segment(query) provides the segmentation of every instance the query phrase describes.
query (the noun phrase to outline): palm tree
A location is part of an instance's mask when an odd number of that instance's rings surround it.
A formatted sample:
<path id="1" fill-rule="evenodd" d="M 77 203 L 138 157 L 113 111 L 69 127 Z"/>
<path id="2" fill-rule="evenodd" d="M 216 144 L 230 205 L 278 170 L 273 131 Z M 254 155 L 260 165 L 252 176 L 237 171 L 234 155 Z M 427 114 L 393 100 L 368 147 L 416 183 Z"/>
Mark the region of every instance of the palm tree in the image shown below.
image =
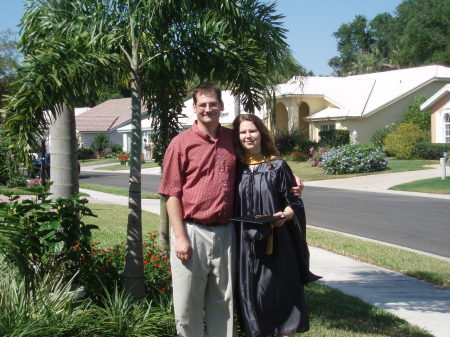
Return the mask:
<path id="1" fill-rule="evenodd" d="M 261 104 L 264 90 L 269 81 L 267 74 L 280 65 L 286 46 L 279 16 L 274 14 L 274 5 L 252 0 L 233 1 L 229 0 L 78 0 L 54 0 L 58 8 L 44 0 L 34 0 L 23 21 L 24 32 L 22 42 L 26 62 L 23 70 L 22 89 L 8 102 L 8 127 L 22 138 L 24 142 L 33 141 L 40 132 L 32 127 L 45 125 L 45 117 L 42 111 L 49 110 L 56 116 L 62 111 L 62 104 L 72 107 L 74 99 L 103 83 L 109 75 L 114 74 L 119 82 L 130 83 L 132 95 L 132 128 L 129 189 L 129 212 L 127 234 L 128 245 L 125 268 L 125 287 L 137 298 L 144 297 L 141 209 L 141 106 L 145 105 L 153 119 L 159 135 L 156 140 L 159 157 L 177 130 L 177 115 L 181 110 L 186 91 L 186 83 L 196 76 L 201 80 L 215 80 L 221 82 L 239 96 L 246 110 L 252 111 Z"/>

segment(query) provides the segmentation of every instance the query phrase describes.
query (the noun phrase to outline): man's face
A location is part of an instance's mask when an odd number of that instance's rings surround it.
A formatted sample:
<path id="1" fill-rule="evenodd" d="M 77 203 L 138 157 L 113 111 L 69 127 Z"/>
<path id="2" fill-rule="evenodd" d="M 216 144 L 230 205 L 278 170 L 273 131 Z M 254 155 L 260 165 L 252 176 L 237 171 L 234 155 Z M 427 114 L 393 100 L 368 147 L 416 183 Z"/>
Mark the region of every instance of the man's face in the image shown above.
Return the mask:
<path id="1" fill-rule="evenodd" d="M 197 102 L 193 104 L 193 108 L 195 113 L 196 113 L 198 122 L 199 122 L 205 125 L 210 125 L 219 124 L 219 120 L 221 112 L 223 109 L 223 102 L 219 101 L 214 91 L 199 92 L 196 97 L 197 98 Z"/>

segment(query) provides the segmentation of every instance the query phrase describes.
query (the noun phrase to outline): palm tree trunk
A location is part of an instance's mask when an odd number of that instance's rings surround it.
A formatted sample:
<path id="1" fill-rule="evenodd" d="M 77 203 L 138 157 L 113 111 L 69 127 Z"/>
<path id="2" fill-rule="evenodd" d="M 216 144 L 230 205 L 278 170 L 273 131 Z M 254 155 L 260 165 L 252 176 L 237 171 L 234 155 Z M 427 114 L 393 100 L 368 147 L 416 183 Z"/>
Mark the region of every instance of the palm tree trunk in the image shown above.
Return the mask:
<path id="1" fill-rule="evenodd" d="M 129 190 L 129 202 L 128 206 L 129 210 L 127 232 L 127 251 L 125 259 L 124 282 L 124 288 L 135 300 L 142 299 L 145 295 L 144 268 L 143 262 L 142 233 L 141 189 L 141 151 L 142 146 L 141 123 L 141 91 L 138 70 L 139 59 L 138 50 L 138 40 L 134 34 L 135 30 L 134 17 L 130 21 L 131 33 L 132 53 L 131 57 L 132 77 L 132 84 L 131 88 L 132 96 L 132 116 L 131 121 L 132 125 L 130 163 Z"/>
<path id="2" fill-rule="evenodd" d="M 54 198 L 59 197 L 66 198 L 70 197 L 79 192 L 79 185 L 77 164 L 76 151 L 76 138 L 75 115 L 73 107 L 63 105 L 60 113 L 50 127 L 50 175 L 50 179 L 53 183 L 50 190 Z"/>

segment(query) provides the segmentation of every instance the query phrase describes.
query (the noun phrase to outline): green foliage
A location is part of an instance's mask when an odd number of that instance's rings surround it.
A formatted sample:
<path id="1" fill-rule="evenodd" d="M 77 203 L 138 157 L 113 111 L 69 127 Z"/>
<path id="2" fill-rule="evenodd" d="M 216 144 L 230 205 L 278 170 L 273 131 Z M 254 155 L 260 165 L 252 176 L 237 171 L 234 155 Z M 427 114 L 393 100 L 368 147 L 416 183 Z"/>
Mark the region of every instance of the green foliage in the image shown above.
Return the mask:
<path id="1" fill-rule="evenodd" d="M 115 154 L 118 154 L 123 153 L 123 148 L 121 144 L 114 144 L 112 147 L 111 151 Z"/>
<path id="2" fill-rule="evenodd" d="M 424 134 L 420 127 L 415 124 L 409 123 L 401 123 L 394 132 L 387 135 L 385 139 L 385 150 L 394 155 L 398 159 L 412 159 L 414 156 L 414 145 L 421 142 L 425 140 Z"/>
<path id="3" fill-rule="evenodd" d="M 396 130 L 398 123 L 393 123 L 386 125 L 384 128 L 376 130 L 372 138 L 372 143 L 376 146 L 382 148 L 384 148 L 384 144 L 386 136 Z"/>
<path id="4" fill-rule="evenodd" d="M 330 148 L 339 146 L 347 144 L 350 142 L 350 131 L 348 130 L 335 129 L 331 130 L 321 131 L 319 133 L 320 141 L 319 139 L 319 144 L 324 147 L 330 147 Z"/>
<path id="5" fill-rule="evenodd" d="M 100 133 L 96 134 L 91 144 L 95 151 L 97 151 L 99 154 L 103 154 L 104 150 L 110 145 L 109 137 L 108 136 L 106 133 Z"/>
<path id="6" fill-rule="evenodd" d="M 19 165 L 16 154 L 20 151 L 16 148 L 10 140 L 10 139 L 6 137 L 4 132 L 0 128 L 0 185 L 7 185 L 8 187 L 25 186 L 25 180 L 24 176 L 20 173 L 19 169 Z"/>
<path id="7" fill-rule="evenodd" d="M 77 150 L 77 155 L 78 159 L 82 160 L 85 159 L 90 159 L 94 156 L 95 152 L 93 148 L 89 147 L 79 147 Z"/>
<path id="8" fill-rule="evenodd" d="M 386 169 L 388 163 L 384 152 L 378 148 L 372 145 L 362 144 L 349 144 L 332 149 L 323 154 L 323 158 L 322 162 L 325 175 L 326 174 L 337 174 L 358 173 L 380 171 Z"/>
<path id="9" fill-rule="evenodd" d="M 87 199 L 80 199 L 78 195 L 68 198 L 47 199 L 49 193 L 45 191 L 48 186 L 44 187 L 40 186 L 29 190 L 36 195 L 36 199 L 29 199 L 19 202 L 19 196 L 10 196 L 10 202 L 0 203 L 0 250 L 8 261 L 16 265 L 21 275 L 30 287 L 34 287 L 39 276 L 51 272 L 58 271 L 70 278 L 80 267 L 79 253 L 86 254 L 90 248 L 91 232 L 96 226 L 85 224 L 81 217 L 88 216 L 95 216 L 87 206 Z"/>
<path id="10" fill-rule="evenodd" d="M 431 110 L 421 110 L 419 106 L 428 99 L 425 95 L 415 96 L 412 103 L 405 109 L 404 116 L 404 123 L 412 123 L 417 125 L 425 132 L 429 133 L 431 129 Z"/>
<path id="11" fill-rule="evenodd" d="M 296 161 L 304 161 L 308 160 L 309 156 L 308 154 L 302 151 L 295 151 L 291 153 L 290 153 L 287 159 L 287 160 Z"/>
<path id="12" fill-rule="evenodd" d="M 311 147 L 315 147 L 318 145 L 313 141 L 309 140 L 308 138 L 304 137 L 299 134 L 299 130 L 295 129 L 294 130 L 281 132 L 275 135 L 275 144 L 277 148 L 281 155 L 289 155 L 293 152 L 302 152 L 308 154 Z"/>
<path id="13" fill-rule="evenodd" d="M 0 32 L 0 108 L 3 104 L 4 95 L 10 94 L 13 92 L 13 88 L 12 84 L 16 79 L 16 71 L 18 67 L 19 63 L 19 56 L 16 38 L 15 34 L 10 30 Z M 1 120 L 1 114 L 0 117 Z"/>
<path id="14" fill-rule="evenodd" d="M 450 64 L 450 40 L 448 32 L 450 31 L 450 23 L 447 18 L 450 14 L 450 4 L 445 0 L 405 0 L 397 6 L 394 16 L 388 13 L 378 14 L 373 20 L 369 21 L 363 16 L 357 15 L 352 22 L 343 24 L 339 28 L 334 34 L 337 40 L 339 56 L 330 59 L 329 64 L 337 75 L 341 76 L 419 66 L 426 64 Z"/>
<path id="15" fill-rule="evenodd" d="M 438 143 L 422 142 L 414 145 L 413 152 L 414 157 L 420 159 L 426 159 L 437 160 L 442 157 L 443 152 L 450 153 L 450 144 L 446 143 Z"/>

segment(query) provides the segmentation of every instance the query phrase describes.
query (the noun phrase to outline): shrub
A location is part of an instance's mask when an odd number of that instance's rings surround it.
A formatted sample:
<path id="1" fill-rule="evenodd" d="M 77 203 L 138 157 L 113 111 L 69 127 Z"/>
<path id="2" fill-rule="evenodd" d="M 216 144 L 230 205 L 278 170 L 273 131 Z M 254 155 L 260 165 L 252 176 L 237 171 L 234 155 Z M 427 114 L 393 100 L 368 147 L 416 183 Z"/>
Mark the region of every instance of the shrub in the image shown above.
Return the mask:
<path id="1" fill-rule="evenodd" d="M 298 130 L 296 129 L 289 132 L 284 132 L 279 134 L 275 136 L 275 143 L 277 148 L 281 155 L 289 155 L 293 152 L 298 152 L 296 151 L 302 152 L 306 154 L 309 153 L 309 149 L 312 147 L 317 147 L 317 142 L 312 141 L 305 137 L 300 135 Z"/>
<path id="2" fill-rule="evenodd" d="M 25 186 L 26 182 L 25 178 L 20 172 L 16 154 L 19 152 L 17 148 L 15 148 L 10 140 L 4 136 L 4 134 L 0 129 L 0 185 L 7 185 L 8 187 Z"/>
<path id="3" fill-rule="evenodd" d="M 386 125 L 384 128 L 376 130 L 372 138 L 372 143 L 376 146 L 382 148 L 384 148 L 384 144 L 386 136 L 394 131 L 395 131 L 398 126 L 398 123 L 393 123 Z"/>
<path id="4" fill-rule="evenodd" d="M 329 150 L 328 149 L 323 147 L 318 147 L 320 148 L 316 149 L 313 147 L 312 146 L 309 150 L 310 154 L 311 157 L 309 158 L 307 162 L 311 164 L 311 166 L 316 167 L 322 167 L 322 157 L 325 152 Z"/>
<path id="5" fill-rule="evenodd" d="M 415 158 L 422 159 L 432 159 L 436 160 L 442 157 L 442 153 L 445 152 L 450 153 L 450 144 L 446 143 L 438 143 L 422 142 L 414 145 L 413 152 Z"/>
<path id="6" fill-rule="evenodd" d="M 426 132 L 429 132 L 431 128 L 431 110 L 421 110 L 419 106 L 429 98 L 425 95 L 415 96 L 412 103 L 405 109 L 404 114 L 404 123 L 411 123 L 415 124 L 420 127 L 420 129 Z"/>
<path id="7" fill-rule="evenodd" d="M 58 271 L 69 278 L 73 276 L 79 268 L 81 261 L 79 260 L 80 252 L 86 253 L 90 250 L 91 230 L 98 227 L 86 224 L 82 221 L 83 216 L 95 216 L 87 206 L 88 199 L 80 199 L 78 195 L 68 198 L 46 199 L 50 193 L 46 192 L 48 185 L 33 188 L 29 190 L 36 195 L 36 199 L 30 199 L 19 202 L 19 196 L 10 196 L 10 202 L 0 203 L 0 250 L 4 255 L 7 261 L 16 265 L 21 275 L 31 287 L 34 287 L 38 276 L 46 273 Z"/>
<path id="8" fill-rule="evenodd" d="M 385 157 L 385 153 L 380 149 L 372 145 L 362 144 L 349 144 L 332 149 L 323 154 L 323 168 L 325 174 L 337 174 L 358 173 L 380 171 L 386 169 L 387 165 L 387 160 Z"/>
<path id="9" fill-rule="evenodd" d="M 388 135 L 385 140 L 385 149 L 399 159 L 412 159 L 414 156 L 414 145 L 423 141 L 424 139 L 424 134 L 420 127 L 414 124 L 410 123 L 401 123 L 396 130 Z"/>
<path id="10" fill-rule="evenodd" d="M 110 144 L 108 136 L 106 133 L 97 133 L 92 142 L 92 146 L 96 152 L 97 151 L 100 155 L 102 155 L 104 151 Z"/>
<path id="11" fill-rule="evenodd" d="M 123 148 L 122 145 L 118 144 L 114 144 L 112 147 L 112 150 L 111 151 L 116 154 L 119 154 L 123 152 Z"/>
<path id="12" fill-rule="evenodd" d="M 288 156 L 288 160 L 295 161 L 304 161 L 308 160 L 309 156 L 308 154 L 303 152 L 304 151 L 294 151 Z"/>
<path id="13" fill-rule="evenodd" d="M 93 158 L 95 152 L 93 148 L 89 147 L 79 147 L 77 151 L 77 152 L 78 159 L 82 160 L 85 159 L 89 159 Z"/>
<path id="14" fill-rule="evenodd" d="M 347 144 L 350 142 L 350 134 L 349 130 L 346 130 L 334 129 L 332 130 L 320 131 L 319 133 L 320 141 L 319 139 L 319 144 L 324 147 L 330 147 L 330 148 L 339 146 Z"/>

